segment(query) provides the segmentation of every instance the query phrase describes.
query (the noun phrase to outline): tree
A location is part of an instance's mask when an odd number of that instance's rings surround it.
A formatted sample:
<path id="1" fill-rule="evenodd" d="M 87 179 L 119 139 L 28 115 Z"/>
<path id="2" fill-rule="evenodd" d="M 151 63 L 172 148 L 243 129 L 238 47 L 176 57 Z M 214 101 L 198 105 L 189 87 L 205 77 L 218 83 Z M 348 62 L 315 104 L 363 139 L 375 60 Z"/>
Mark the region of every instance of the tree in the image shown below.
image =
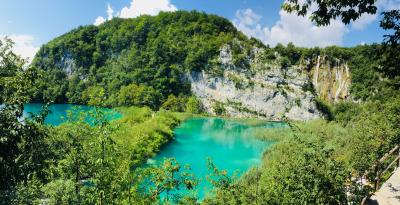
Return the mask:
<path id="1" fill-rule="evenodd" d="M 129 195 L 130 185 L 129 177 L 131 173 L 128 153 L 124 155 L 115 142 L 112 136 L 115 131 L 116 127 L 110 125 L 108 121 L 100 110 L 96 110 L 89 114 L 94 117 L 94 121 L 88 121 L 88 114 L 77 114 L 75 113 L 68 118 L 68 123 L 55 128 L 54 127 L 53 142 L 54 149 L 58 152 L 55 162 L 54 168 L 50 170 L 53 177 L 48 183 L 44 184 L 42 189 L 44 197 L 54 203 L 87 204 L 108 204 L 115 203 L 119 204 L 126 200 Z"/>
<path id="2" fill-rule="evenodd" d="M 200 114 L 203 110 L 202 104 L 200 100 L 195 96 L 190 96 L 187 101 L 185 111 L 191 113 L 196 114 Z"/>
<path id="3" fill-rule="evenodd" d="M 207 176 L 207 179 L 214 187 L 213 193 L 216 195 L 212 197 L 208 197 L 204 200 L 204 204 L 233 204 L 231 205 L 248 204 L 255 201 L 250 201 L 246 199 L 247 198 L 242 196 L 246 192 L 245 187 L 240 184 L 236 175 L 230 176 L 226 170 L 221 170 L 215 165 L 211 159 L 207 159 L 207 166 L 209 173 Z"/>
<path id="4" fill-rule="evenodd" d="M 385 30 L 391 31 L 391 34 L 384 34 L 384 46 L 380 54 L 383 57 L 381 63 L 383 65 L 380 69 L 386 76 L 393 80 L 393 84 L 397 89 L 400 88 L 399 79 L 400 81 L 400 68 L 399 64 L 400 60 L 400 10 L 392 10 L 387 12 L 382 12 L 383 18 L 380 23 L 380 26 Z"/>
<path id="5" fill-rule="evenodd" d="M 45 115 L 37 116 L 32 119 L 25 119 L 23 116 L 23 108 L 25 103 L 28 102 L 34 90 L 35 79 L 39 78 L 38 74 L 34 68 L 26 66 L 26 61 L 12 52 L 13 42 L 7 38 L 0 41 L 0 117 L 0 201 L 8 203 L 18 194 L 17 185 L 24 186 L 31 180 L 35 178 L 40 181 L 46 180 L 46 174 L 44 169 L 48 167 L 48 159 L 50 155 L 47 142 L 47 130 L 43 125 Z"/>
<path id="6" fill-rule="evenodd" d="M 161 108 L 167 110 L 174 112 L 180 112 L 184 111 L 184 103 L 182 98 L 178 97 L 174 96 L 176 95 L 170 94 L 172 95 L 169 95 L 165 102 L 162 104 Z"/>
<path id="7" fill-rule="evenodd" d="M 82 93 L 82 99 L 89 105 L 100 106 L 104 106 L 104 103 L 106 99 L 105 93 L 105 89 L 103 87 L 99 86 L 93 86 L 89 87 L 85 90 Z"/>
<path id="8" fill-rule="evenodd" d="M 311 11 L 311 20 L 317 24 L 322 26 L 330 24 L 330 21 L 339 17 L 343 23 L 348 24 L 352 21 L 356 20 L 363 14 L 375 14 L 377 10 L 376 4 L 376 0 L 364 0 L 360 1 L 356 0 L 334 0 L 336 1 L 328 0 L 321 0 L 323 1 L 311 0 L 304 1 L 296 0 L 289 0 L 284 3 L 282 7 L 285 11 L 290 12 L 294 12 L 299 15 L 304 16 Z"/>
<path id="9" fill-rule="evenodd" d="M 122 87 L 119 92 L 118 99 L 119 105 L 126 106 L 148 106 L 153 109 L 157 108 L 159 105 L 161 94 L 153 88 L 145 85 L 130 84 L 130 85 Z"/>
<path id="10" fill-rule="evenodd" d="M 388 34 L 384 35 L 384 39 L 386 44 L 397 46 L 395 45 L 399 45 L 400 41 L 400 10 L 390 10 L 392 11 L 382 12 L 383 18 L 380 23 L 380 26 L 385 30 L 393 30 L 394 33 L 392 34 Z"/>
<path id="11" fill-rule="evenodd" d="M 311 12 L 311 20 L 320 26 L 329 25 L 332 20 L 340 18 L 343 23 L 347 24 L 358 19 L 364 14 L 375 14 L 377 11 L 377 0 L 344 0 L 336 1 L 324 0 L 320 1 L 316 0 L 309 0 L 305 1 L 295 0 L 287 0 L 282 7 L 285 11 L 292 13 L 293 12 L 299 15 L 304 16 Z M 383 17 L 381 21 L 380 26 L 385 30 L 393 30 L 393 33 L 384 35 L 384 43 L 392 45 L 398 45 L 400 40 L 400 10 L 390 10 L 382 13 Z"/>
<path id="12" fill-rule="evenodd" d="M 194 190 L 198 183 L 198 181 L 193 174 L 189 173 L 190 167 L 186 165 L 183 169 L 181 166 L 174 158 L 167 158 L 160 166 L 150 167 L 143 171 L 146 173 L 146 177 L 145 182 L 147 181 L 146 188 L 146 192 L 150 198 L 153 203 L 158 201 L 164 204 L 170 204 L 179 202 L 183 199 L 188 200 L 187 198 L 183 197 L 177 193 L 177 191 L 186 192 L 183 196 L 189 194 L 188 191 Z"/>

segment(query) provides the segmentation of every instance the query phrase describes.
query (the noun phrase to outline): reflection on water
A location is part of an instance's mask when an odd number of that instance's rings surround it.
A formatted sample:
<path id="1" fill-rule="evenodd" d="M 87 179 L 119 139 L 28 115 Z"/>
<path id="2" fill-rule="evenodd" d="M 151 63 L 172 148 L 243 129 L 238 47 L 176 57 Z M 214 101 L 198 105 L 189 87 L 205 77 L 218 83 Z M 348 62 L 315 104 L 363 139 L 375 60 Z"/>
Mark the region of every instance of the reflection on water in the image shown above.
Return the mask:
<path id="1" fill-rule="evenodd" d="M 262 123 L 255 126 L 251 126 L 240 122 L 216 118 L 200 118 L 189 120 L 185 122 L 174 131 L 175 135 L 175 139 L 162 150 L 155 158 L 156 162 L 160 162 L 167 157 L 175 157 L 182 165 L 189 164 L 196 177 L 200 178 L 204 181 L 208 172 L 206 165 L 207 158 L 211 158 L 218 168 L 227 170 L 231 174 L 236 171 L 240 174 L 246 171 L 252 166 L 259 164 L 261 160 L 263 152 L 271 145 L 271 142 L 258 140 L 254 136 L 254 130 L 260 127 L 270 128 L 285 126 L 281 123 L 269 122 Z M 199 194 L 200 198 L 204 197 L 204 192 L 210 188 L 210 184 L 206 182 L 202 182 L 199 186 Z"/>

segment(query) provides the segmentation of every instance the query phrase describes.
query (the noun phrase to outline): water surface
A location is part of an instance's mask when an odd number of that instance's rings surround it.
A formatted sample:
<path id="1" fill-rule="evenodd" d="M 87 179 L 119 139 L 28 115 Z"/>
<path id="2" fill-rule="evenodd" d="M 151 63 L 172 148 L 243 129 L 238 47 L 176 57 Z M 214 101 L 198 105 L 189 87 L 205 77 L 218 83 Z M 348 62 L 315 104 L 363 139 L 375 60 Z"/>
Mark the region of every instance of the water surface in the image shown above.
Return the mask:
<path id="1" fill-rule="evenodd" d="M 230 175 L 236 172 L 238 176 L 247 170 L 252 166 L 258 165 L 262 159 L 262 155 L 273 142 L 258 140 L 254 135 L 255 129 L 262 127 L 268 128 L 281 127 L 285 125 L 282 123 L 268 122 L 262 123 L 252 126 L 242 122 L 216 118 L 198 118 L 185 121 L 178 127 L 174 130 L 175 138 L 172 142 L 165 146 L 157 156 L 153 160 L 149 160 L 149 163 L 161 163 L 165 158 L 174 157 L 182 165 L 190 165 L 192 169 L 191 172 L 195 174 L 197 178 L 200 178 L 202 182 L 198 185 L 198 193 L 200 198 L 204 197 L 205 192 L 209 191 L 211 186 L 206 180 L 206 177 L 209 173 L 206 164 L 208 158 L 211 158 L 215 165 L 221 170 L 227 170 Z"/>
<path id="2" fill-rule="evenodd" d="M 76 116 L 81 112 L 86 114 L 95 110 L 95 107 L 91 106 L 80 105 L 68 104 L 53 104 L 49 106 L 49 113 L 45 119 L 45 123 L 56 126 L 66 122 L 69 112 Z M 32 117 L 32 115 L 39 115 L 44 105 L 45 104 L 39 103 L 29 103 L 24 105 L 24 117 Z M 105 117 L 110 120 L 121 118 L 121 114 L 111 109 L 101 108 L 101 110 L 105 112 Z M 86 119 L 89 121 L 91 119 Z"/>

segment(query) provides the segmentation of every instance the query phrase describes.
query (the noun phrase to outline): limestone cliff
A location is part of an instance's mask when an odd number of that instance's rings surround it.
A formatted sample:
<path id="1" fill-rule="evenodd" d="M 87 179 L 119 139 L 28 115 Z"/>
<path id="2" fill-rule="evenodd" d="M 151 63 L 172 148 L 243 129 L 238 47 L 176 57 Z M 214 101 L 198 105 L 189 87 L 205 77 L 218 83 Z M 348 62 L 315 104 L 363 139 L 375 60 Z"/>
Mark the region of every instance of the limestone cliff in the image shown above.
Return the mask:
<path id="1" fill-rule="evenodd" d="M 272 120 L 280 120 L 284 118 L 295 120 L 309 120 L 321 117 L 321 113 L 317 110 L 314 98 L 314 94 L 309 90 L 305 89 L 310 81 L 307 71 L 299 66 L 294 66 L 287 68 L 283 68 L 279 65 L 272 62 L 265 62 L 259 57 L 262 53 L 262 49 L 254 49 L 252 57 L 249 57 L 250 69 L 237 67 L 232 62 L 232 55 L 228 47 L 224 47 L 221 51 L 219 60 L 223 68 L 223 74 L 219 76 L 214 76 L 205 72 L 193 72 L 187 75 L 191 85 L 193 94 L 199 97 L 203 103 L 206 110 L 211 113 L 215 112 L 214 107 L 217 103 L 223 105 L 226 114 L 230 116 L 239 117 L 245 117 L 254 116 L 266 118 Z"/>
<path id="2" fill-rule="evenodd" d="M 229 45 L 221 49 L 220 55 L 218 60 L 223 71 L 223 73 L 217 76 L 204 71 L 200 72 L 191 72 L 186 76 L 190 82 L 192 91 L 202 102 L 206 110 L 211 113 L 215 113 L 216 106 L 222 106 L 226 115 L 236 117 L 260 117 L 272 120 L 280 120 L 284 118 L 295 120 L 310 120 L 322 117 L 323 115 L 317 108 L 315 100 L 317 97 L 329 103 L 334 103 L 348 99 L 350 95 L 349 90 L 351 79 L 349 68 L 347 64 L 336 59 L 332 62 L 328 61 L 326 56 L 318 56 L 314 59 L 294 66 L 284 67 L 275 61 L 267 61 L 262 58 L 262 49 L 254 48 L 248 59 L 250 65 L 247 68 L 234 65 L 231 51 Z"/>

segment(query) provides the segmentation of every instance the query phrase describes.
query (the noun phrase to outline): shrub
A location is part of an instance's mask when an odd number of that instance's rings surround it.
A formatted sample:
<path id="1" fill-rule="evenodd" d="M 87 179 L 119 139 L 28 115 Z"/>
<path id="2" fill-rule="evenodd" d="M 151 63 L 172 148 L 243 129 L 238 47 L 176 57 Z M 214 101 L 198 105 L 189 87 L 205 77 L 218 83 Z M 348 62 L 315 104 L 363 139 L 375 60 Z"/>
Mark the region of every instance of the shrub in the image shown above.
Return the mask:
<path id="1" fill-rule="evenodd" d="M 199 113 L 203 112 L 203 108 L 202 104 L 200 100 L 194 96 L 192 96 L 188 98 L 186 105 L 185 111 L 190 113 L 197 114 L 201 114 Z"/>
<path id="2" fill-rule="evenodd" d="M 118 96 L 118 104 L 121 106 L 148 106 L 153 109 L 157 108 L 159 105 L 161 94 L 153 88 L 145 85 L 144 85 L 131 84 L 127 86 L 123 86 L 120 90 Z"/>
<path id="3" fill-rule="evenodd" d="M 177 96 L 170 94 L 172 95 L 169 95 L 166 101 L 162 104 L 161 108 L 167 110 L 175 112 L 183 112 L 185 109 L 185 99 L 181 97 L 175 97 Z"/>
<path id="4" fill-rule="evenodd" d="M 317 109 L 321 112 L 328 121 L 332 121 L 334 119 L 334 115 L 331 106 L 329 105 L 325 102 L 319 98 L 315 98 L 315 101 Z"/>
<path id="5" fill-rule="evenodd" d="M 213 111 L 216 115 L 224 115 L 226 114 L 226 110 L 223 103 L 218 101 L 215 101 L 212 107 Z"/>

